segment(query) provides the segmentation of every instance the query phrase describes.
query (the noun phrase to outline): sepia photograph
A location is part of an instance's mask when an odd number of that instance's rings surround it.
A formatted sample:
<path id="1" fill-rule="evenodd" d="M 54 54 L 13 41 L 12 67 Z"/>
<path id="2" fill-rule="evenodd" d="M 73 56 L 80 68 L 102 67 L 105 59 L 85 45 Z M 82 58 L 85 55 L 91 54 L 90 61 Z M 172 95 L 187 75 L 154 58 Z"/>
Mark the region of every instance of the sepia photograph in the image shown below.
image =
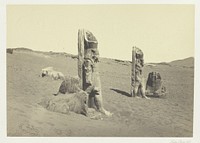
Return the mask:
<path id="1" fill-rule="evenodd" d="M 136 138 L 172 138 L 166 143 L 193 143 L 193 139 L 196 135 L 194 131 L 195 109 L 195 66 L 195 4 L 6 4 L 6 26 L 5 71 L 6 75 L 5 80 L 5 97 L 6 129 L 5 133 L 7 138 L 24 137 L 73 137 L 102 137 L 100 139 L 121 137 Z M 184 138 L 189 140 L 173 140 L 173 138 Z"/>

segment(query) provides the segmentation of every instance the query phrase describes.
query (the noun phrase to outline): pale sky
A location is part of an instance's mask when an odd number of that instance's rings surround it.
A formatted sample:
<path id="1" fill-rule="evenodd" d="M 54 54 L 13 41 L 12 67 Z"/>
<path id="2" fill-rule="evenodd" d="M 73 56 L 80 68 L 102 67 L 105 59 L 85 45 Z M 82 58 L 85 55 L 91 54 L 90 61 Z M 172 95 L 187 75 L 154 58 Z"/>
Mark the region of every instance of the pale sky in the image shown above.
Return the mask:
<path id="1" fill-rule="evenodd" d="M 11 48 L 20 47 L 24 47 L 41 51 L 47 51 L 64 52 L 74 54 L 78 54 L 78 29 L 83 28 L 87 29 L 95 35 L 99 44 L 100 57 L 105 57 L 126 60 L 131 60 L 132 47 L 136 46 L 143 50 L 145 56 L 144 58 L 145 62 L 168 62 L 174 60 L 181 59 L 194 56 L 194 5 L 134 5 L 128 4 L 130 5 L 34 5 L 7 5 L 7 47 Z"/>

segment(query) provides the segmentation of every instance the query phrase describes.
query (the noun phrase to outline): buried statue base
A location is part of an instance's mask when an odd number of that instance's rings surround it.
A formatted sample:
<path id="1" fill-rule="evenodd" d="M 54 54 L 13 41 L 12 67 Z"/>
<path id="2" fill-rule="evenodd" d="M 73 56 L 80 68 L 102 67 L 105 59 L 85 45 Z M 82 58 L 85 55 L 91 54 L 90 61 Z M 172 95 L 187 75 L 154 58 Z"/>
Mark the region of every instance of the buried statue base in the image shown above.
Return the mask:
<path id="1" fill-rule="evenodd" d="M 167 87 L 163 86 L 161 78 L 160 73 L 156 72 L 152 72 L 150 73 L 149 73 L 146 85 L 146 89 L 145 93 L 147 96 L 158 97 L 162 97 L 166 96 L 167 92 L 166 93 L 166 88 Z"/>

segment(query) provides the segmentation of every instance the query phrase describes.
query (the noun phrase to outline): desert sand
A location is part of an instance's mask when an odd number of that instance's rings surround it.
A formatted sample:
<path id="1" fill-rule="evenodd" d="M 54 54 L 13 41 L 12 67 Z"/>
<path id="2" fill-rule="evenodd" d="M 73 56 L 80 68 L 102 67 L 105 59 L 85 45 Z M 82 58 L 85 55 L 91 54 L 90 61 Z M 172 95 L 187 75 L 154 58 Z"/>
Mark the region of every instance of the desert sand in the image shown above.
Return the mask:
<path id="1" fill-rule="evenodd" d="M 106 109 L 113 113 L 113 117 L 107 117 L 103 116 L 103 120 L 93 120 L 83 115 L 77 114 L 76 113 L 64 114 L 49 111 L 38 104 L 45 98 L 51 96 L 57 92 L 62 80 L 53 80 L 47 77 L 43 78 L 39 76 L 42 68 L 52 66 L 66 75 L 75 76 L 77 75 L 77 60 L 75 56 L 66 56 L 62 54 L 58 54 L 38 52 L 23 50 L 14 50 L 13 54 L 7 54 L 7 136 L 11 136 L 64 137 L 193 137 L 193 115 L 194 83 L 194 67 L 185 65 L 188 63 L 183 61 L 176 64 L 165 63 L 155 64 L 155 66 L 147 65 L 144 68 L 144 75 L 146 79 L 149 72 L 156 71 L 160 73 L 162 77 L 163 83 L 166 86 L 168 94 L 165 98 L 159 98 L 151 97 L 151 100 L 134 98 L 130 97 L 130 87 L 131 63 L 127 61 L 123 61 L 111 59 L 101 58 L 100 65 L 100 72 L 104 105 L 105 109 Z"/>

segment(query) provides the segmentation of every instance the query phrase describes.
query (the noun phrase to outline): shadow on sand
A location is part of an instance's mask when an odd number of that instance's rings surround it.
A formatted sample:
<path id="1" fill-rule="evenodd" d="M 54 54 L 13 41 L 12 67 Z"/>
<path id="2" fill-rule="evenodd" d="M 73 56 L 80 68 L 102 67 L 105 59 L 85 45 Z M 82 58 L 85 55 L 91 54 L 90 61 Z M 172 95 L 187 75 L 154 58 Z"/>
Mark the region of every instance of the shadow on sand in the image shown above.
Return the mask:
<path id="1" fill-rule="evenodd" d="M 121 94 L 122 95 L 129 97 L 130 97 L 132 96 L 128 93 L 124 91 L 118 89 L 110 88 L 110 90 L 112 90 L 116 92 Z"/>

